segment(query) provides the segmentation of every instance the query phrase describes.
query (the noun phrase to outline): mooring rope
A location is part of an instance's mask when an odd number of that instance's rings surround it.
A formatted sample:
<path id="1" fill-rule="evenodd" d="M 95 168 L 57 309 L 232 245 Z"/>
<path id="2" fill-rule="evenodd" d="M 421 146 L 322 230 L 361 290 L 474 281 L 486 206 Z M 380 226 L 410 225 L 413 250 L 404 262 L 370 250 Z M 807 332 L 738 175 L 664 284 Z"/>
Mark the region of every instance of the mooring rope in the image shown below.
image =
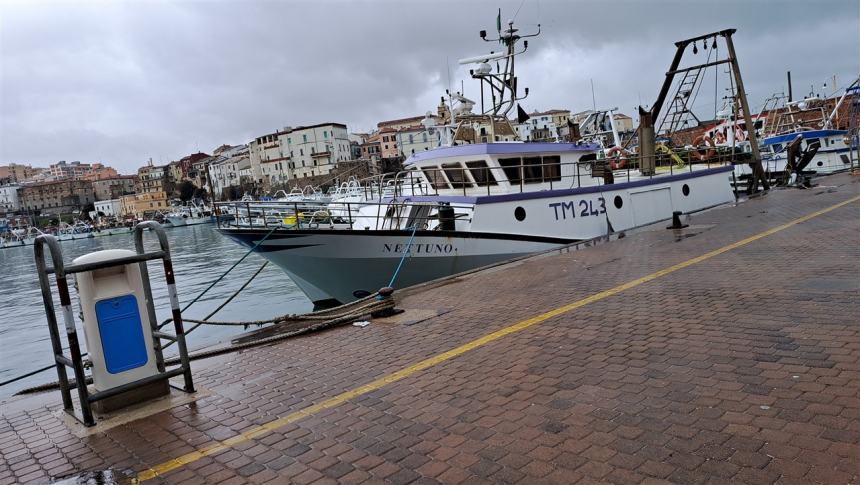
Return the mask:
<path id="1" fill-rule="evenodd" d="M 277 229 L 282 226 L 276 225 L 260 240 L 256 243 L 237 261 L 228 270 L 223 273 L 205 289 L 189 302 L 180 312 L 184 312 L 196 302 L 245 259 Z M 51 364 L 4 381 L 0 383 L 1 387 L 55 368 L 57 364 Z M 245 284 L 213 312 L 206 317 L 210 317 L 216 313 L 240 293 L 259 273 L 262 269 L 262 266 Z M 159 330 L 171 322 L 173 318 L 169 318 L 157 326 Z M 169 342 L 164 348 L 168 347 L 174 342 Z M 82 357 L 88 355 L 85 352 Z"/>
<path id="2" fill-rule="evenodd" d="M 303 326 L 270 336 L 224 347 L 196 352 L 189 354 L 189 362 L 223 355 L 281 341 L 289 338 L 348 324 L 363 316 L 391 309 L 396 304 L 390 292 L 385 289 L 370 295 L 360 300 L 332 309 L 315 312 L 305 315 L 284 315 L 265 322 L 276 324 L 268 329 L 276 328 L 280 325 L 285 325 L 291 320 L 295 323 L 301 323 L 304 319 L 309 325 Z M 52 390 L 59 388 L 59 382 L 53 382 L 20 390 L 15 395 L 32 394 Z M 334 310 L 343 310 L 344 306 L 352 310 L 334 315 L 329 315 L 327 319 L 322 319 L 320 314 Z M 180 357 L 173 357 L 164 361 L 165 365 L 180 365 Z M 229 324 L 248 324 L 252 325 L 256 322 L 229 322 Z M 70 388 L 74 388 L 76 383 L 73 378 L 69 383 Z M 87 384 L 92 383 L 92 377 L 87 377 Z"/>
<path id="3" fill-rule="evenodd" d="M 189 334 L 204 323 L 207 323 L 209 319 L 216 314 L 228 304 L 246 288 L 262 271 L 268 264 L 268 261 L 265 261 L 248 280 L 229 297 L 205 317 L 201 320 L 191 320 L 183 318 L 183 322 L 196 323 L 192 327 L 185 331 L 185 335 Z M 171 346 L 176 341 L 170 341 L 161 348 L 164 349 Z"/>
<path id="4" fill-rule="evenodd" d="M 258 241 L 238 260 L 229 268 L 217 278 L 206 288 L 181 309 L 181 313 L 183 313 L 225 277 L 243 261 L 259 246 L 280 227 L 283 227 L 279 224 L 274 226 L 263 238 Z M 172 318 L 168 318 L 160 324 L 157 329 L 161 329 L 172 321 Z"/>
<path id="5" fill-rule="evenodd" d="M 418 228 L 417 222 L 412 228 L 412 233 L 408 242 L 404 250 L 397 267 L 394 272 L 390 281 L 388 287 L 393 288 L 394 283 L 404 263 L 407 254 L 409 254 L 414 239 Z"/>

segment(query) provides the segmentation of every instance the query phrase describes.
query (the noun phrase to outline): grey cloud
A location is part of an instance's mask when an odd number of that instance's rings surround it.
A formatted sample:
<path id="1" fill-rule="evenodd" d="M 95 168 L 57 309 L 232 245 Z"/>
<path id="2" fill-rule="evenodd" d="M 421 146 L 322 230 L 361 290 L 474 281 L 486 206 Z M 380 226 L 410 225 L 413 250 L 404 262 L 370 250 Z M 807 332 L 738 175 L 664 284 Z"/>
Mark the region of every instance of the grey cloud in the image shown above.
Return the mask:
<path id="1" fill-rule="evenodd" d="M 207 152 L 221 143 L 240 143 L 284 126 L 329 121 L 347 122 L 352 129 L 370 129 L 380 120 L 420 114 L 434 109 L 448 82 L 447 58 L 454 87 L 466 74 L 455 59 L 494 49 L 477 38 L 478 29 L 493 30 L 498 6 L 505 21 L 520 8 L 516 23 L 528 32 L 540 21 L 544 30 L 520 65 L 521 85 L 532 87 L 532 95 L 523 104 L 528 110 L 555 107 L 585 109 L 591 106 L 590 79 L 594 80 L 598 104 L 632 111 L 638 102 L 652 103 L 673 53 L 672 43 L 679 38 L 729 27 L 739 28 L 736 40 L 747 87 L 754 104 L 784 85 L 785 70 L 792 69 L 798 93 L 836 73 L 843 82 L 860 70 L 860 4 L 853 2 L 697 1 L 645 2 L 515 0 L 499 2 L 186 2 L 52 3 L 13 2 L 0 5 L 0 162 L 52 163 L 60 159 L 107 162 L 128 173 L 151 157 L 166 162 L 199 149 Z M 466 78 L 466 94 L 478 98 L 476 87 Z"/>

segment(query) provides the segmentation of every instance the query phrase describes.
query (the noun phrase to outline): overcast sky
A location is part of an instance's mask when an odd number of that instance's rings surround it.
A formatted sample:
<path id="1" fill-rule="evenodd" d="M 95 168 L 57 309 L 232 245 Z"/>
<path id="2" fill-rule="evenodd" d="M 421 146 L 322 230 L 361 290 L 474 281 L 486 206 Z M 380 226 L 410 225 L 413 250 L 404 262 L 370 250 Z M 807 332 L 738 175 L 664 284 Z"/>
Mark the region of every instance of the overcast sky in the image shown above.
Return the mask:
<path id="1" fill-rule="evenodd" d="M 130 174 L 149 158 L 164 164 L 198 150 L 210 153 L 218 144 L 240 144 L 283 127 L 331 121 L 346 123 L 351 131 L 369 131 L 381 120 L 420 115 L 435 108 L 449 83 L 458 89 L 464 79 L 466 96 L 479 99 L 478 86 L 455 61 L 497 48 L 480 40 L 478 30 L 494 31 L 497 8 L 501 7 L 503 22 L 512 17 L 525 34 L 542 25 L 542 35 L 530 41 L 529 52 L 518 59 L 519 86 L 529 86 L 532 94 L 521 103 L 527 111 L 561 108 L 577 111 L 592 108 L 591 79 L 598 107 L 617 107 L 632 116 L 638 103 L 652 104 L 674 53 L 673 41 L 731 27 L 738 28 L 735 41 L 747 91 L 754 108 L 772 93 L 786 90 L 786 70 L 792 70 L 795 98 L 810 91 L 830 94 L 833 74 L 842 86 L 860 73 L 860 0 L 734 1 L 551 1 L 547 0 L 459 1 L 264 1 L 199 1 L 53 2 L 0 0 L 0 164 L 15 162 L 45 166 L 59 160 L 106 163 Z M 714 116 L 714 71 L 696 102 L 701 118 Z M 719 98 L 728 82 L 724 74 L 719 81 Z M 693 62 L 706 60 L 702 49 Z"/>

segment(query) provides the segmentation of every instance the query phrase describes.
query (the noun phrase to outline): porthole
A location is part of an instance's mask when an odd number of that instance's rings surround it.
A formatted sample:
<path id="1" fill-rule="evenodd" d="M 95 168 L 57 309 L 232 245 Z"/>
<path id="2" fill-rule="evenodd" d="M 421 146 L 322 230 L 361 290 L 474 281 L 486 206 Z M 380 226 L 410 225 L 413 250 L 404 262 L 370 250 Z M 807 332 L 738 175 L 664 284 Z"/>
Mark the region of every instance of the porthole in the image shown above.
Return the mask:
<path id="1" fill-rule="evenodd" d="M 682 192 L 684 196 L 688 196 L 690 193 L 690 189 L 688 185 L 686 184 L 685 183 L 682 187 Z"/>
<path id="2" fill-rule="evenodd" d="M 620 195 L 616 195 L 614 198 L 614 205 L 617 209 L 621 209 L 623 205 L 623 200 L 621 196 Z"/>
<path id="3" fill-rule="evenodd" d="M 818 161 L 817 164 L 817 166 L 821 167 L 822 165 L 823 167 L 823 163 L 822 161 Z"/>
<path id="4" fill-rule="evenodd" d="M 515 219 L 519 221 L 523 221 L 526 217 L 526 212 L 524 208 L 520 206 L 517 206 L 514 212 Z"/>

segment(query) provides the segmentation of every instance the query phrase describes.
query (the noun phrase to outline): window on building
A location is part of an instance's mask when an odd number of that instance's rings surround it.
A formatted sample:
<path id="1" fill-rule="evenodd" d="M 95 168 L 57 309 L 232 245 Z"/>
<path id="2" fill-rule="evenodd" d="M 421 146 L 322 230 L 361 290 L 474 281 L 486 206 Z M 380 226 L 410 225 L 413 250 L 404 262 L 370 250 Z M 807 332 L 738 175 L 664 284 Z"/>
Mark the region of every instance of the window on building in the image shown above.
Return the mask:
<path id="1" fill-rule="evenodd" d="M 303 149 L 300 149 L 300 156 L 303 156 Z"/>
<path id="2" fill-rule="evenodd" d="M 409 139 L 409 144 L 413 144 L 414 143 L 413 136 L 414 135 L 410 134 L 408 135 Z"/>
<path id="3" fill-rule="evenodd" d="M 325 139 L 329 138 L 328 137 L 328 133 L 325 129 L 323 132 L 323 134 Z"/>
<path id="4" fill-rule="evenodd" d="M 305 144 L 307 141 L 307 135 L 305 134 L 302 135 L 303 141 Z"/>

